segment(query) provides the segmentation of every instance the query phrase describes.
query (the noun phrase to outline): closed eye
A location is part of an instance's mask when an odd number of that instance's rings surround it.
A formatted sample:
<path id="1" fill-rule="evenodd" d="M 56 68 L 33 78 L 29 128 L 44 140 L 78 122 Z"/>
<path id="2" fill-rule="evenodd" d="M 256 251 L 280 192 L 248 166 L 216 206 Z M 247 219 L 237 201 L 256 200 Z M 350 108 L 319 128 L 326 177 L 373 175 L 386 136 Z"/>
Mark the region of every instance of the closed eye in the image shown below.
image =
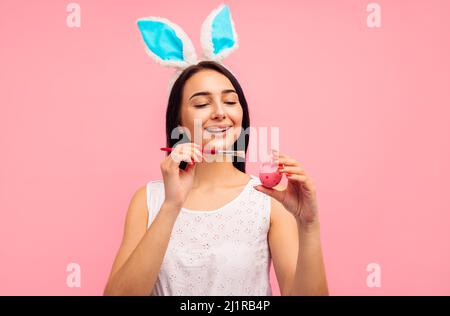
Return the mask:
<path id="1" fill-rule="evenodd" d="M 194 107 L 199 108 L 201 108 L 206 106 L 209 104 L 200 104 L 198 105 L 194 105 Z M 224 102 L 225 104 L 232 105 L 236 104 L 238 102 Z"/>

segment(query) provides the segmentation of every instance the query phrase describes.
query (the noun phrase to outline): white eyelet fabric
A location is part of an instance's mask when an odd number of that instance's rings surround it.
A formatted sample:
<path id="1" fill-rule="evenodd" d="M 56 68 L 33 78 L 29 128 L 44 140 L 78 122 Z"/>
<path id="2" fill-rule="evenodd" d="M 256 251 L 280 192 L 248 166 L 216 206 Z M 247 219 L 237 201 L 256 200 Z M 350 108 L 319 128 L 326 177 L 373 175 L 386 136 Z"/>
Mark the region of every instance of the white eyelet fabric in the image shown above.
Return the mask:
<path id="1" fill-rule="evenodd" d="M 269 275 L 271 257 L 267 238 L 270 224 L 270 212 L 271 202 L 270 197 L 254 189 L 253 186 L 261 183 L 259 179 L 251 174 L 251 179 L 238 196 L 218 209 L 205 211 L 182 208 L 175 222 L 167 249 L 155 286 L 151 295 L 156 296 L 176 296 L 180 295 L 205 296 L 211 295 L 226 296 L 272 296 Z M 148 227 L 152 224 L 164 200 L 164 183 L 161 179 L 147 182 L 147 204 L 149 212 Z"/>

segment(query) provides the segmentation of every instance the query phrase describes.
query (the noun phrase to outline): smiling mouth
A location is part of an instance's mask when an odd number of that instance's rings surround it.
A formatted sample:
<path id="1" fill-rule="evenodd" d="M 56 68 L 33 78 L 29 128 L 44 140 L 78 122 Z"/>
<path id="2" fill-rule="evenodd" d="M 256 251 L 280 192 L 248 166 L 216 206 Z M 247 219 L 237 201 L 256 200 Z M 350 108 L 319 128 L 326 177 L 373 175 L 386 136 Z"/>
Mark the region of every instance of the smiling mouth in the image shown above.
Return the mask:
<path id="1" fill-rule="evenodd" d="M 208 127 L 204 129 L 207 133 L 214 135 L 221 135 L 226 133 L 231 127 L 232 126 L 228 126 L 228 127 L 219 128 L 215 127 Z"/>

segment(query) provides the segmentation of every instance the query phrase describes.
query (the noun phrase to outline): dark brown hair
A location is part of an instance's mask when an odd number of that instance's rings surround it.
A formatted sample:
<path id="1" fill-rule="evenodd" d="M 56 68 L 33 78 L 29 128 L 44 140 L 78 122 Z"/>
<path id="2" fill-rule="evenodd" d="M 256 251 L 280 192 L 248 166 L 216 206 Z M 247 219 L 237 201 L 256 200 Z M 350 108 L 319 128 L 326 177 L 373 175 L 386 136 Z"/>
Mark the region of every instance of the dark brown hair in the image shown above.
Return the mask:
<path id="1" fill-rule="evenodd" d="M 174 83 L 170 93 L 166 114 L 166 143 L 167 147 L 173 147 L 175 144 L 180 142 L 179 138 L 173 139 L 171 136 L 174 129 L 181 124 L 181 114 L 182 94 L 184 86 L 187 80 L 199 71 L 207 69 L 214 70 L 222 74 L 228 78 L 232 84 L 238 95 L 243 112 L 242 125 L 242 131 L 237 141 L 233 145 L 232 149 L 238 151 L 237 144 L 245 143 L 245 149 L 240 148 L 238 149 L 247 151 L 249 140 L 249 134 L 244 132 L 250 125 L 250 121 L 248 107 L 243 91 L 238 81 L 232 73 L 219 63 L 211 61 L 202 61 L 197 64 L 190 66 L 182 72 Z M 233 164 L 236 168 L 245 173 L 245 159 L 241 159 L 233 159 Z M 245 141 L 243 143 L 241 137 L 245 137 Z"/>

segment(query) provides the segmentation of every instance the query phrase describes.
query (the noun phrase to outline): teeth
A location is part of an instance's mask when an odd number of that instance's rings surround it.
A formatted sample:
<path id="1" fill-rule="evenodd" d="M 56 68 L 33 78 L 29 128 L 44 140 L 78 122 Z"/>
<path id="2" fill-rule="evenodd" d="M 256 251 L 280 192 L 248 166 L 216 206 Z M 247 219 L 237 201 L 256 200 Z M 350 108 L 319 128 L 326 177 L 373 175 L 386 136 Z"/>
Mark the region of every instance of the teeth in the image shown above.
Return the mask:
<path id="1" fill-rule="evenodd" d="M 227 128 L 207 128 L 205 129 L 209 132 L 215 133 L 222 132 L 226 131 L 229 127 L 225 127 Z"/>

